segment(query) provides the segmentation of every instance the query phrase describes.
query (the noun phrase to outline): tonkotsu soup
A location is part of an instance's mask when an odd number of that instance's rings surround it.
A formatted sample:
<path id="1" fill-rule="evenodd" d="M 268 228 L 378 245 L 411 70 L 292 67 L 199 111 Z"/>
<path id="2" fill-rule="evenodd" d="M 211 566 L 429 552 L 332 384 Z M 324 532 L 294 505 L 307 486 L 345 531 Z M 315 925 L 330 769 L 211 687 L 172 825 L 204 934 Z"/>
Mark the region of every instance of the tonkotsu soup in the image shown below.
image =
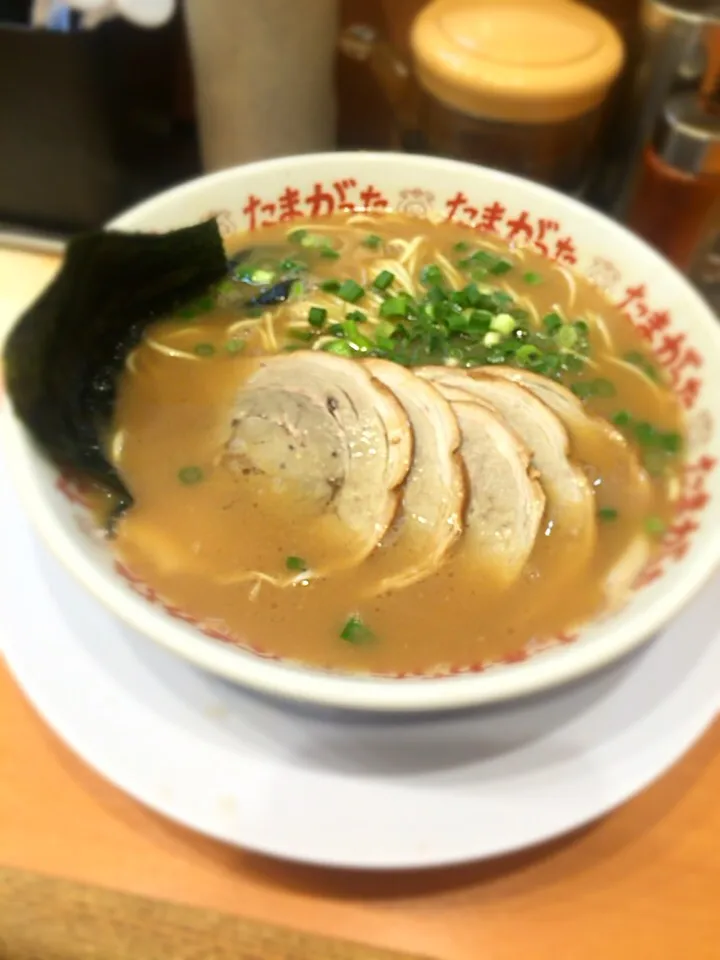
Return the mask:
<path id="1" fill-rule="evenodd" d="M 571 629 L 620 605 L 660 541 L 678 493 L 684 430 L 680 406 L 632 323 L 587 282 L 535 254 L 453 225 L 365 214 L 305 223 L 301 229 L 274 228 L 230 241 L 230 274 L 218 287 L 177 314 L 153 323 L 130 355 L 122 378 L 108 452 L 135 500 L 116 526 L 115 549 L 125 566 L 171 604 L 230 639 L 288 658 L 336 670 L 395 674 L 477 664 Z"/>

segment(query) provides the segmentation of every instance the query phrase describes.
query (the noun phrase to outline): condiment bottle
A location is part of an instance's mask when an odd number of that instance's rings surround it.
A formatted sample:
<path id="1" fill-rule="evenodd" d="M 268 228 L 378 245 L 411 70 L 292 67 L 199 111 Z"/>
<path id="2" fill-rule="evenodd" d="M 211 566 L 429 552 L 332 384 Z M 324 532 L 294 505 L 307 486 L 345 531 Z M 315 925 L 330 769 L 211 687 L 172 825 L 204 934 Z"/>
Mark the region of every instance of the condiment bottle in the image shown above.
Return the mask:
<path id="1" fill-rule="evenodd" d="M 719 194 L 703 228 L 701 239 L 687 271 L 688 277 L 700 291 L 713 309 L 720 314 L 720 194 Z"/>
<path id="2" fill-rule="evenodd" d="M 410 39 L 415 83 L 407 64 L 385 41 L 373 40 L 371 31 L 359 27 L 346 33 L 340 43 L 348 55 L 369 60 L 376 77 L 381 82 L 403 128 L 414 127 L 419 136 L 417 147 L 427 152 L 483 163 L 574 191 L 581 186 L 596 139 L 603 102 L 623 63 L 623 44 L 617 32 L 607 20 L 584 5 L 566 0 L 435 0 L 423 8 L 412 23 Z"/>
<path id="3" fill-rule="evenodd" d="M 616 217 L 626 219 L 637 176 L 643 163 L 643 152 L 652 139 L 653 133 L 669 97 L 684 91 L 708 91 L 714 84 L 720 65 L 720 0 L 645 0 L 642 17 L 643 41 L 634 95 L 627 100 L 626 116 L 632 116 L 633 122 L 627 136 L 621 136 L 624 157 L 620 162 L 622 181 L 613 187 L 608 204 Z"/>
<path id="4" fill-rule="evenodd" d="M 185 0 L 183 6 L 194 73 L 195 100 L 203 160 L 206 171 L 269 157 L 333 149 L 335 145 L 335 105 L 334 72 L 337 35 L 337 5 L 335 0 L 315 0 L 303 4 L 293 0 L 245 0 L 236 3 L 225 0 Z"/>
<path id="5" fill-rule="evenodd" d="M 645 150 L 642 168 L 629 206 L 628 225 L 652 244 L 681 269 L 687 269 L 706 231 L 708 217 L 720 197 L 720 115 L 709 102 L 696 93 L 684 92 L 675 95 L 669 99 L 658 122 L 652 142 Z"/>

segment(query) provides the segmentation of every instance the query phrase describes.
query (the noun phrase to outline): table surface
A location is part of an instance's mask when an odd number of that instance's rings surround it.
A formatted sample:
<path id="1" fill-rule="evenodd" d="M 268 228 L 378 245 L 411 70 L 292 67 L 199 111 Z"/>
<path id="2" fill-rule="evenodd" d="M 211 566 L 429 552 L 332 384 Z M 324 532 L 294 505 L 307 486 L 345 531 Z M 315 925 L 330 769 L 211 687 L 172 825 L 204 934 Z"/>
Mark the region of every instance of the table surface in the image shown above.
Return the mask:
<path id="1" fill-rule="evenodd" d="M 24 699 L 0 661 L 0 863 L 69 877 L 114 888 L 215 908 L 323 933 L 431 955 L 446 960 L 605 960 L 611 954 L 615 960 L 719 960 L 717 899 L 720 892 L 720 721 L 673 771 L 617 812 L 570 837 L 522 854 L 461 869 L 407 874 L 373 874 L 329 871 L 283 864 L 246 854 L 194 835 L 139 806 L 88 769 L 43 724 Z M 52 257 L 0 251 L 0 324 L 4 325 L 34 296 L 56 267 Z"/>

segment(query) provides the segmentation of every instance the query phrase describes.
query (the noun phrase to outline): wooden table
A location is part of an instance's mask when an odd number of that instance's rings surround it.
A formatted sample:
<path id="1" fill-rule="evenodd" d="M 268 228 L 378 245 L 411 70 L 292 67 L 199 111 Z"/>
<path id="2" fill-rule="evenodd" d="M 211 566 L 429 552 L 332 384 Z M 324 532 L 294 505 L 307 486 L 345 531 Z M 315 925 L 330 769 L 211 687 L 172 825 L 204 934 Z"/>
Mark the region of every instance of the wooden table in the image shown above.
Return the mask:
<path id="1" fill-rule="evenodd" d="M 340 873 L 285 865 L 248 855 L 196 836 L 169 823 L 122 795 L 83 765 L 47 729 L 24 700 L 0 661 L 0 863 L 69 877 L 116 888 L 224 910 L 346 938 L 433 955 L 444 960 L 668 960 L 718 960 L 720 956 L 720 721 L 673 771 L 624 808 L 588 829 L 533 851 L 468 868 L 440 872 L 393 875 Z M 0 252 L 0 323 L 10 318 L 30 299 L 55 268 L 52 258 Z"/>

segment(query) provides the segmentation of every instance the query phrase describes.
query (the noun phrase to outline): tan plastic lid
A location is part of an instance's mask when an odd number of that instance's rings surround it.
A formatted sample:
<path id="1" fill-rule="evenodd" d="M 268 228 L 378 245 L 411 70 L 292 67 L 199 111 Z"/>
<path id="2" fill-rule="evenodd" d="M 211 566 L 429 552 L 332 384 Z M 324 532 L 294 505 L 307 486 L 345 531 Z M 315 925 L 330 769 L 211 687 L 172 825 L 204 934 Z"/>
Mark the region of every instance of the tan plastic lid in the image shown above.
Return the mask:
<path id="1" fill-rule="evenodd" d="M 411 43 L 419 83 L 432 95 L 450 107 L 474 116 L 535 123 L 560 121 L 581 115 L 601 103 L 623 64 L 624 52 L 620 35 L 606 19 L 584 5 L 566 0 L 435 0 L 422 10 L 412 26 Z"/>

